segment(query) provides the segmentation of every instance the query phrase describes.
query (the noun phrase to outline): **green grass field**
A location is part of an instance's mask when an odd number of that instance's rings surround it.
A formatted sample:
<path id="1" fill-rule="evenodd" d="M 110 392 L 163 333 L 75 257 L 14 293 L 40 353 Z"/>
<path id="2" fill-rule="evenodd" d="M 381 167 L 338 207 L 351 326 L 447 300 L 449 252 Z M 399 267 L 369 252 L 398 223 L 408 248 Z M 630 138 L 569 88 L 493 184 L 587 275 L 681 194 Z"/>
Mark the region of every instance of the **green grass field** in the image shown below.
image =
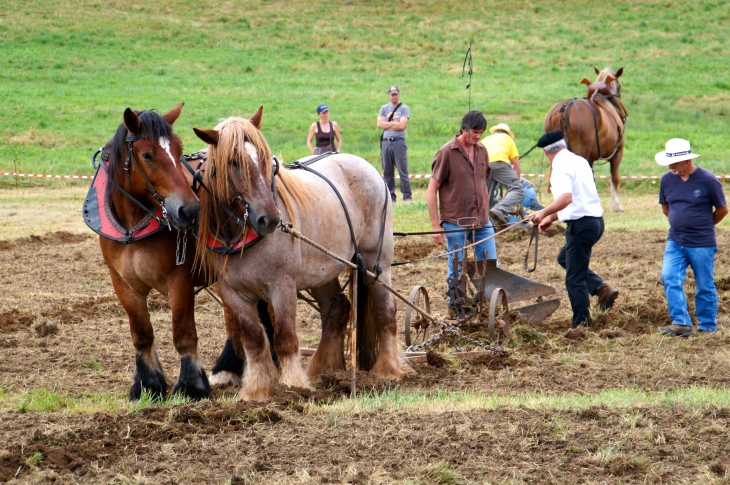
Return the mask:
<path id="1" fill-rule="evenodd" d="M 318 103 L 326 102 L 343 132 L 344 149 L 379 165 L 377 114 L 390 84 L 398 84 L 412 112 L 408 138 L 411 173 L 428 173 L 434 152 L 458 130 L 458 122 L 470 105 L 486 112 L 490 125 L 506 121 L 518 135 L 517 146 L 524 153 L 540 135 L 544 115 L 555 101 L 586 94 L 580 78 L 594 76 L 593 67 L 624 67 L 623 98 L 629 112 L 626 150 L 622 170 L 624 174 L 661 174 L 652 157 L 670 137 L 689 138 L 703 165 L 716 173 L 726 173 L 730 155 L 726 144 L 730 126 L 730 52 L 726 42 L 730 32 L 730 8 L 726 1 L 566 2 L 465 2 L 445 1 L 254 2 L 225 0 L 213 3 L 186 0 L 135 2 L 131 1 L 5 0 L 0 9 L 0 171 L 55 173 L 91 174 L 90 155 L 114 133 L 125 108 L 168 110 L 181 100 L 187 104 L 176 126 L 189 153 L 202 147 L 190 127 L 213 127 L 221 117 L 252 114 L 261 103 L 265 106 L 264 132 L 275 152 L 288 162 L 306 154 L 305 138 Z M 470 92 L 465 89 L 469 79 L 462 76 L 462 62 L 470 40 L 473 44 L 474 72 Z M 545 158 L 535 154 L 525 159 L 523 172 L 544 171 Z M 596 173 L 607 174 L 608 167 L 600 166 Z"/>

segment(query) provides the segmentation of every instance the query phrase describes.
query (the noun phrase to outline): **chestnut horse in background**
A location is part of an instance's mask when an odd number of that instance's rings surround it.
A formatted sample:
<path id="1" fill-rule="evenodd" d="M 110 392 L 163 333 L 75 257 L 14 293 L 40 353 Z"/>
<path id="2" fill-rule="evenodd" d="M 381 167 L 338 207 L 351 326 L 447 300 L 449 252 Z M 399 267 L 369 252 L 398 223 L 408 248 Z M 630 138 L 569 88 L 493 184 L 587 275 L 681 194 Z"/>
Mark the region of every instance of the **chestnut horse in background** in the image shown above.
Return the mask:
<path id="1" fill-rule="evenodd" d="M 620 182 L 619 167 L 622 159 L 625 142 L 625 125 L 627 112 L 621 100 L 621 85 L 618 79 L 623 73 L 623 67 L 615 73 L 609 66 L 602 71 L 593 67 L 598 77 L 594 84 L 584 78 L 582 83 L 588 85 L 589 95 L 582 99 L 575 98 L 558 102 L 549 110 L 544 123 L 544 131 L 560 130 L 564 132 L 568 150 L 585 158 L 593 168 L 594 161 L 606 160 L 610 163 L 611 175 L 612 211 L 619 212 L 624 210 L 619 201 L 617 191 Z"/>
<path id="2" fill-rule="evenodd" d="M 102 254 L 109 270 L 116 295 L 127 313 L 136 354 L 136 368 L 129 396 L 131 400 L 138 400 L 143 389 L 155 396 L 166 396 L 167 384 L 154 344 L 154 334 L 147 305 L 148 294 L 153 288 L 168 297 L 172 313 L 172 333 L 174 345 L 180 356 L 180 375 L 172 390 L 195 399 L 210 397 L 210 387 L 198 349 L 198 341 L 194 318 L 194 290 L 196 285 L 203 285 L 203 279 L 193 275 L 195 240 L 190 233 L 196 223 L 200 207 L 198 199 L 192 190 L 181 163 L 183 144 L 172 128 L 182 109 L 182 103 L 163 116 L 153 111 L 136 112 L 126 108 L 122 123 L 102 151 L 102 160 L 84 206 L 84 216 L 88 225 L 99 234 Z"/>
<path id="3" fill-rule="evenodd" d="M 348 267 L 289 234 L 276 230 L 281 220 L 333 252 L 349 259 L 359 252 L 367 268 L 382 267 L 380 279 L 390 284 L 393 249 L 391 200 L 381 176 L 367 161 L 353 155 L 339 154 L 303 159 L 296 169 L 276 168 L 271 151 L 259 129 L 262 113 L 261 107 L 250 121 L 242 118 L 228 118 L 211 130 L 194 129 L 198 137 L 209 145 L 203 180 L 206 190 L 200 192 L 201 208 L 196 260 L 209 279 L 217 281 L 219 293 L 237 319 L 237 328 L 226 327 L 231 339 L 242 343 L 247 363 L 238 400 L 268 400 L 270 387 L 278 383 L 295 387 L 310 387 L 310 379 L 327 372 L 345 369 L 344 342 L 351 305 L 346 298 L 340 298 L 342 290 L 338 277 Z M 395 300 L 386 288 L 370 280 L 358 284 L 358 324 L 357 347 L 359 367 L 380 376 L 398 378 L 414 372 L 403 359 L 398 345 Z M 305 374 L 301 363 L 296 325 L 297 291 L 306 289 L 319 301 L 323 324 L 322 338 Z M 221 255 L 209 249 L 208 240 L 231 241 L 245 240 L 251 231 L 261 236 L 260 240 L 239 255 Z M 274 336 L 273 343 L 280 362 L 280 371 L 273 363 L 267 338 L 257 311 L 257 303 L 261 300 L 268 303 L 273 314 Z M 348 209 L 350 226 L 343 206 Z"/>

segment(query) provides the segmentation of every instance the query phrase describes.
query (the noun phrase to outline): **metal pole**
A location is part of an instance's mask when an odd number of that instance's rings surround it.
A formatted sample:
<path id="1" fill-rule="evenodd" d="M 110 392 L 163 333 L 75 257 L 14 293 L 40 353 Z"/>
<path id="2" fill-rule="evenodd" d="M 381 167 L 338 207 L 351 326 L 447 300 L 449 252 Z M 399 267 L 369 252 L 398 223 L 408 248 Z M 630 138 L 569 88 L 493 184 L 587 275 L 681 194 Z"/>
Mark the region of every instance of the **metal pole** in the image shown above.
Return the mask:
<path id="1" fill-rule="evenodd" d="M 18 176 L 17 165 L 17 161 L 18 160 L 14 159 L 14 164 L 15 180 L 16 190 L 18 187 Z"/>
<path id="2" fill-rule="evenodd" d="M 358 275 L 358 271 L 354 268 L 352 281 L 350 286 L 350 290 L 349 294 L 351 303 L 351 311 L 350 315 L 351 325 L 351 347 L 350 351 L 351 363 L 351 397 L 355 397 L 357 360 L 357 354 L 356 350 L 357 344 L 357 297 Z"/>

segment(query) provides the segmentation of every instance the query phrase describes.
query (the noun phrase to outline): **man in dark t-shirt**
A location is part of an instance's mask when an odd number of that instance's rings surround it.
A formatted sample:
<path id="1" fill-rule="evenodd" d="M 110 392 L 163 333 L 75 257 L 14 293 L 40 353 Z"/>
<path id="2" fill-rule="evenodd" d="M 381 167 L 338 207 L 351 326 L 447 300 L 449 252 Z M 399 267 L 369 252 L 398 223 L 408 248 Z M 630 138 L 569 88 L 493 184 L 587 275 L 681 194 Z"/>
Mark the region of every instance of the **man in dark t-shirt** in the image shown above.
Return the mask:
<path id="1" fill-rule="evenodd" d="M 716 332 L 718 300 L 714 279 L 714 257 L 717 251 L 715 227 L 727 214 L 728 210 L 722 186 L 712 173 L 693 164 L 692 160 L 700 156 L 691 152 L 690 143 L 682 139 L 671 139 L 666 144 L 665 151 L 657 154 L 654 159 L 661 165 L 669 167 L 669 171 L 662 176 L 660 184 L 659 202 L 664 213 L 668 218 L 670 226 L 661 275 L 672 324 L 658 328 L 662 334 L 685 336 L 692 335 L 692 321 L 689 314 L 683 286 L 688 265 L 692 267 L 696 284 L 695 302 L 699 333 Z"/>

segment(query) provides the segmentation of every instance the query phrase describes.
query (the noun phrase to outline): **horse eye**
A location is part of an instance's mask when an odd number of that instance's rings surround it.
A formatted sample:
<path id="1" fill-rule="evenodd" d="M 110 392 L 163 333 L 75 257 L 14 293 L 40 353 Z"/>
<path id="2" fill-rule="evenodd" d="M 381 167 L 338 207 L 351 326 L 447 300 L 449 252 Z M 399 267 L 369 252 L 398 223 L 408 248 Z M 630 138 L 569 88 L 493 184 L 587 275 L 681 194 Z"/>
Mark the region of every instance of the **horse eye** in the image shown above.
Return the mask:
<path id="1" fill-rule="evenodd" d="M 147 152 L 143 154 L 142 157 L 145 161 L 150 162 L 154 160 L 154 158 L 151 153 Z"/>

